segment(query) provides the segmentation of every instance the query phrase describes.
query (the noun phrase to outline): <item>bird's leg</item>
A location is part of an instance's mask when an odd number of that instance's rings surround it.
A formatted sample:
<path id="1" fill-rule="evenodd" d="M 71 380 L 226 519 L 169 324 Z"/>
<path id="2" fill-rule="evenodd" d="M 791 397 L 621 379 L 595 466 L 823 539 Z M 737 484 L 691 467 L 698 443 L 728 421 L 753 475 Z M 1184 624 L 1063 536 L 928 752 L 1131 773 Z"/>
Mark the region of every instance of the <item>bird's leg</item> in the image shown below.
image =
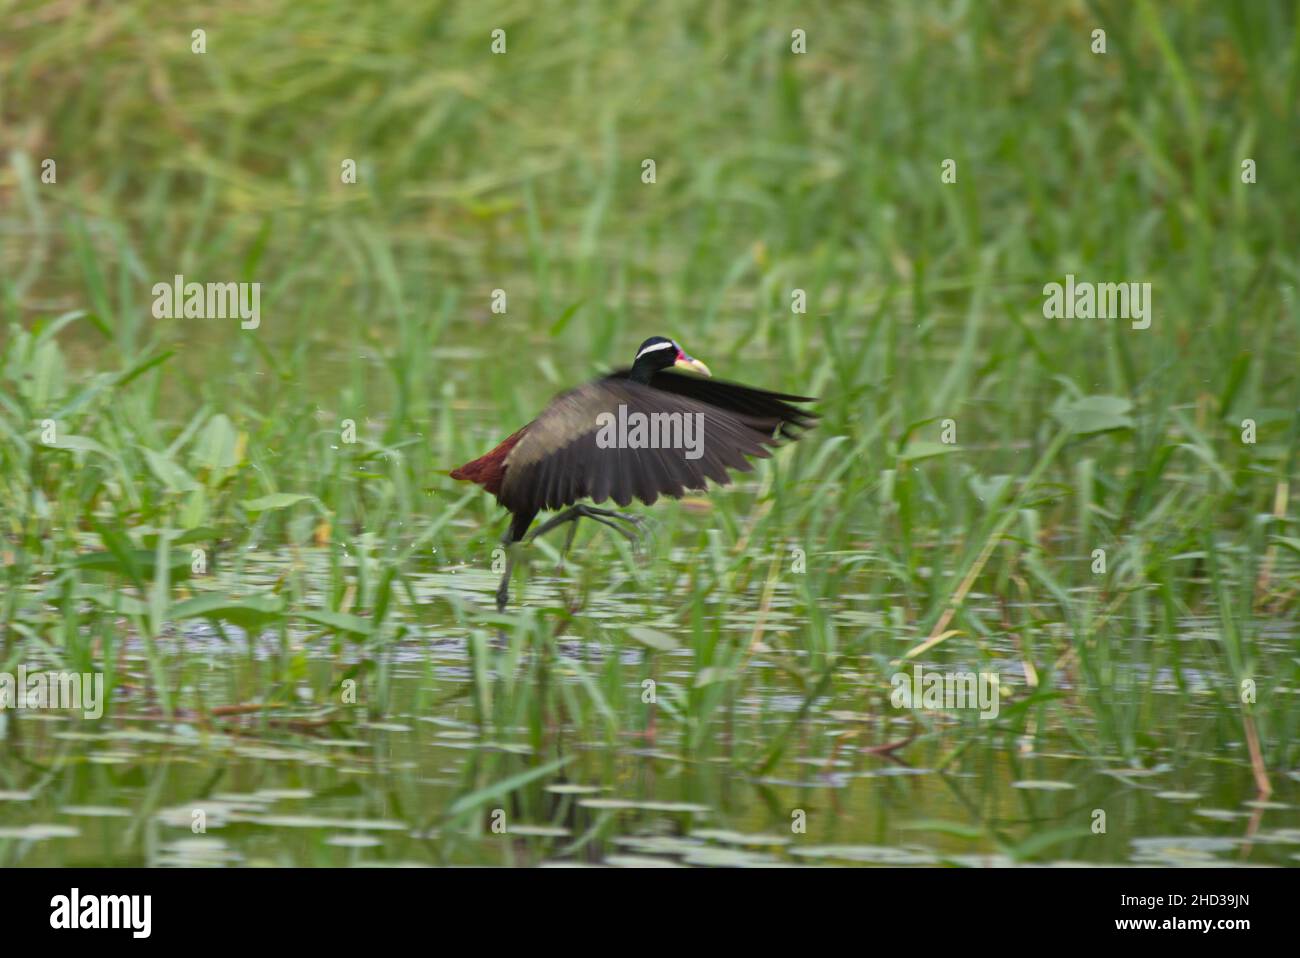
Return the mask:
<path id="1" fill-rule="evenodd" d="M 635 546 L 638 541 L 636 534 L 617 524 L 610 519 L 597 515 L 587 515 L 586 517 L 598 522 L 614 530 L 624 537 Z"/>
<path id="2" fill-rule="evenodd" d="M 578 528 L 577 522 L 574 520 L 570 528 L 563 548 L 560 554 L 560 558 L 557 567 L 557 573 L 562 572 L 564 567 L 564 559 L 572 545 Z"/>
<path id="3" fill-rule="evenodd" d="M 618 520 L 629 523 L 640 531 L 647 524 L 646 517 L 588 506 L 583 506 L 584 514 L 591 518 L 601 517 Z"/>
<path id="4" fill-rule="evenodd" d="M 633 545 L 635 550 L 639 552 L 641 547 L 641 540 L 646 533 L 647 521 L 645 517 L 611 510 L 600 509 L 595 507 L 583 507 L 587 516 L 614 528 L 626 537 Z M 636 530 L 636 534 L 631 534 L 626 530 L 615 525 L 611 520 L 618 520 L 628 523 Z"/>
<path id="5" fill-rule="evenodd" d="M 576 521 L 584 517 L 592 519 L 613 529 L 635 545 L 638 537 L 633 533 L 615 523 L 612 519 L 620 519 L 638 527 L 645 521 L 639 517 L 583 505 L 576 505 L 552 518 L 532 532 L 528 537 L 529 541 L 554 529 L 562 524 L 571 522 L 575 524 L 566 544 L 566 552 L 576 531 Z"/>
<path id="6" fill-rule="evenodd" d="M 531 532 L 525 541 L 531 541 L 536 538 L 567 522 L 574 522 L 576 527 L 576 520 L 581 517 L 580 507 L 574 506 L 550 519 Z"/>
<path id="7" fill-rule="evenodd" d="M 508 529 L 501 543 L 506 552 L 506 567 L 496 594 L 497 612 L 504 612 L 509 597 L 509 585 L 515 559 L 516 546 L 512 540 L 511 531 Z"/>

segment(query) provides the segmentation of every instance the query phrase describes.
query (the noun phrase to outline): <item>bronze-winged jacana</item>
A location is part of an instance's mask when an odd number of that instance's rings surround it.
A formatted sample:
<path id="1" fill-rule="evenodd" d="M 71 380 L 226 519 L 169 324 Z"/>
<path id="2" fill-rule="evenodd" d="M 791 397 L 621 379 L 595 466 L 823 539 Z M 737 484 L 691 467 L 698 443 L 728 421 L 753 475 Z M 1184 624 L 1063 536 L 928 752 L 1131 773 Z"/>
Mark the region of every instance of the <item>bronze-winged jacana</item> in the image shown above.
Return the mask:
<path id="1" fill-rule="evenodd" d="M 815 401 L 810 398 L 770 392 L 728 382 L 667 371 L 679 366 L 709 378 L 709 369 L 666 337 L 652 337 L 641 344 L 631 368 L 619 370 L 557 396 L 537 418 L 511 435 L 491 451 L 451 472 L 451 478 L 479 483 L 513 514 L 503 541 L 507 548 L 506 568 L 497 593 L 497 609 L 505 609 L 514 558 L 514 544 L 523 540 L 538 511 L 570 507 L 534 530 L 533 538 L 572 521 L 564 552 L 571 546 L 579 518 L 598 520 L 634 542 L 636 537 L 618 521 L 639 525 L 640 517 L 575 503 L 587 498 L 599 503 L 611 498 L 621 507 L 636 498 L 649 506 L 661 495 L 679 499 L 686 489 L 706 490 L 708 478 L 723 486 L 729 482 L 727 469 L 752 470 L 746 457 L 767 458 L 782 438 L 795 439 L 819 417 L 790 403 Z M 615 439 L 614 423 L 621 427 Z"/>

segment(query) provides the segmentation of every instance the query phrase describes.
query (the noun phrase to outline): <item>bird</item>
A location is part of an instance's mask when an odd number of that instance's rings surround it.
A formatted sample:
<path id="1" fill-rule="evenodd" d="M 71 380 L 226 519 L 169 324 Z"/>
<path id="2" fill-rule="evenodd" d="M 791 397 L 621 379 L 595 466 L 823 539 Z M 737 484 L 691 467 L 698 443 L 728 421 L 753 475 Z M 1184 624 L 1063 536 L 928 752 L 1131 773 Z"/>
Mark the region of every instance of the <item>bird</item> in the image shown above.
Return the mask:
<path id="1" fill-rule="evenodd" d="M 627 507 L 634 498 L 649 506 L 661 496 L 679 498 L 688 490 L 706 490 L 708 479 L 725 486 L 731 481 L 727 470 L 751 471 L 750 458 L 767 458 L 783 440 L 794 440 L 817 423 L 817 414 L 792 404 L 817 402 L 814 398 L 772 392 L 713 378 L 708 365 L 686 353 L 673 338 L 653 335 L 641 344 L 630 367 L 619 369 L 556 396 L 536 418 L 506 438 L 488 453 L 449 472 L 451 478 L 478 484 L 512 515 L 501 544 L 506 548 L 506 567 L 495 597 L 498 611 L 506 609 L 516 546 L 572 522 L 561 557 L 572 544 L 579 520 L 587 518 L 609 527 L 635 543 L 644 518 L 587 504 L 583 500 Z M 528 536 L 530 526 L 541 511 L 565 510 L 545 521 Z"/>

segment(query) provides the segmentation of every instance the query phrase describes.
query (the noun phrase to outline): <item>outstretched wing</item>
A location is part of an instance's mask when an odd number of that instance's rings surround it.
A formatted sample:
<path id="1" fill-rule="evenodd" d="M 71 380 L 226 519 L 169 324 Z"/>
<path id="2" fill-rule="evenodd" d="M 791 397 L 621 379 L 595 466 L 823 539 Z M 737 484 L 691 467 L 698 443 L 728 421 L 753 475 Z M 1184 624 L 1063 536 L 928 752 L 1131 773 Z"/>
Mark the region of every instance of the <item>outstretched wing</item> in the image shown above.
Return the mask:
<path id="1" fill-rule="evenodd" d="M 747 457 L 768 458 L 768 448 L 778 444 L 777 429 L 791 418 L 751 406 L 752 412 L 712 404 L 702 399 L 635 382 L 615 374 L 559 395 L 531 425 L 507 456 L 500 498 L 505 507 L 517 512 L 560 508 L 585 498 L 627 505 L 634 498 L 651 505 L 660 495 L 678 498 L 688 489 L 705 489 L 709 479 L 724 485 L 729 482 L 728 469 L 751 470 Z M 645 426 L 639 437 L 634 430 L 639 421 Z"/>
<path id="2" fill-rule="evenodd" d="M 655 389 L 698 400 L 715 407 L 768 423 L 768 432 L 779 429 L 784 438 L 797 439 L 801 432 L 814 426 L 818 418 L 816 414 L 790 404 L 796 402 L 814 402 L 813 398 L 767 391 L 723 380 L 659 371 L 653 375 L 650 384 Z M 630 369 L 623 369 L 611 374 L 610 379 L 625 379 L 630 373 Z"/>

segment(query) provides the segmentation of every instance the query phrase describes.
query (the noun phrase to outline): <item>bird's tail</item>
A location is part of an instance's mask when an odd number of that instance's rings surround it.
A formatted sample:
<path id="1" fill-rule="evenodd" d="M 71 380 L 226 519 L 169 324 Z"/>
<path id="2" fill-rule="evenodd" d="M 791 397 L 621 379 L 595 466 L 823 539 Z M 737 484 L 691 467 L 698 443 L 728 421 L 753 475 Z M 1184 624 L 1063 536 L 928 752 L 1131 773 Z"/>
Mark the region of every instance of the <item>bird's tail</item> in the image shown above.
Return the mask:
<path id="1" fill-rule="evenodd" d="M 457 480 L 474 482 L 481 485 L 489 492 L 495 495 L 499 490 L 505 471 L 505 459 L 528 427 L 526 426 L 509 437 L 488 453 L 449 472 L 450 477 Z"/>

